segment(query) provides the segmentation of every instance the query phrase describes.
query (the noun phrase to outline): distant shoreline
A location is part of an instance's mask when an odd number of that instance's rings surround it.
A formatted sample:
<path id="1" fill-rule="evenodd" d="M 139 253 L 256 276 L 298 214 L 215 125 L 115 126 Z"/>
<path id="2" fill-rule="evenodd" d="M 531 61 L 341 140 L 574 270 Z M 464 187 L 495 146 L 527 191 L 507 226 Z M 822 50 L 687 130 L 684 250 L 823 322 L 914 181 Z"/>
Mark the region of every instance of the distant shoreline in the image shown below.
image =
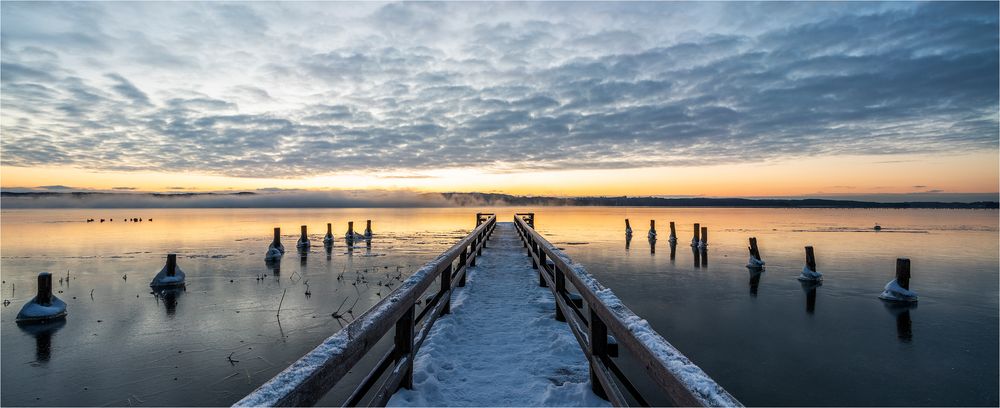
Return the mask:
<path id="1" fill-rule="evenodd" d="M 0 192 L 0 207 L 11 209 L 82 208 L 386 208 L 485 207 L 541 207 L 564 206 L 593 207 L 640 207 L 663 208 L 676 207 L 729 208 L 766 208 L 891 209 L 999 209 L 1000 205 L 997 201 L 957 202 L 914 201 L 906 202 L 883 202 L 810 198 L 795 199 L 779 198 L 697 198 L 631 197 L 567 197 L 519 196 L 504 194 L 480 193 L 414 193 L 407 195 L 350 195 L 319 192 L 307 192 L 159 193 L 69 192 L 5 192 Z"/>

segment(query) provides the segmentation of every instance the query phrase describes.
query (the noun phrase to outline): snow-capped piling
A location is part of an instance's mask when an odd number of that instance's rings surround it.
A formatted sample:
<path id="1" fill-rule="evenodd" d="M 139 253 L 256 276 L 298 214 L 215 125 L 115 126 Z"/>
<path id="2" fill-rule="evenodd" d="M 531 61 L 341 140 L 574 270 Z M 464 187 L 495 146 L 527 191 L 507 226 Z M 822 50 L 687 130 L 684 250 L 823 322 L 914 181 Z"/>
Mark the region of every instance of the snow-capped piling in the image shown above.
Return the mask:
<path id="1" fill-rule="evenodd" d="M 176 258 L 176 254 L 168 254 L 165 266 L 161 270 L 153 279 L 150 284 L 151 287 L 156 288 L 179 286 L 185 286 L 185 274 L 177 265 Z"/>
<path id="2" fill-rule="evenodd" d="M 806 263 L 798 279 L 801 281 L 822 281 L 823 277 L 821 273 L 816 270 L 816 265 L 813 247 L 811 246 L 805 246 L 806 259 Z"/>
<path id="3" fill-rule="evenodd" d="M 366 220 L 366 228 L 364 234 L 365 240 L 369 241 L 371 240 L 373 235 L 371 225 L 371 220 Z"/>
<path id="4" fill-rule="evenodd" d="M 66 303 L 52 294 L 52 275 L 46 271 L 38 274 L 37 283 L 37 291 L 36 296 L 27 302 L 22 308 L 16 317 L 16 322 L 20 323 L 37 322 L 42 322 L 53 319 L 63 318 L 66 314 Z"/>
<path id="5" fill-rule="evenodd" d="M 708 244 L 708 232 L 707 227 L 701 227 L 701 239 L 697 246 L 702 249 L 703 249 L 707 248 Z"/>
<path id="6" fill-rule="evenodd" d="M 296 247 L 300 249 L 308 249 L 311 245 L 307 233 L 307 225 L 300 225 L 301 233 L 300 237 L 297 242 Z"/>
<path id="7" fill-rule="evenodd" d="M 273 241 L 269 245 L 267 251 L 265 255 L 265 262 L 271 262 L 275 261 L 280 260 L 285 251 L 283 246 L 280 241 L 280 228 L 276 227 L 275 226 L 273 234 Z"/>
<path id="8" fill-rule="evenodd" d="M 699 245 L 700 241 L 699 233 L 700 231 L 700 224 L 698 223 L 694 223 L 694 230 L 693 237 L 691 242 L 691 246 L 693 247 L 697 247 Z"/>
<path id="9" fill-rule="evenodd" d="M 629 239 L 632 237 L 633 233 L 632 229 L 630 225 L 629 219 L 625 219 L 625 234 L 627 239 Z"/>
<path id="10" fill-rule="evenodd" d="M 917 293 L 909 290 L 910 272 L 910 260 L 907 258 L 897 258 L 896 263 L 896 270 L 895 279 L 887 283 L 879 297 L 881 299 L 892 302 L 912 303 L 917 302 L 918 298 Z"/>
<path id="11" fill-rule="evenodd" d="M 675 227 L 675 222 L 671 221 L 669 222 L 670 234 L 667 240 L 671 243 L 676 243 L 677 239 Z"/>
<path id="12" fill-rule="evenodd" d="M 650 241 L 656 240 L 657 236 L 657 233 L 655 229 L 655 220 L 650 220 L 650 228 L 647 236 Z"/>
<path id="13" fill-rule="evenodd" d="M 763 269 L 765 263 L 761 258 L 757 244 L 757 239 L 754 237 L 749 237 L 749 251 L 750 257 L 748 261 L 747 267 L 753 269 Z"/>
<path id="14" fill-rule="evenodd" d="M 327 223 L 327 232 L 323 240 L 324 246 L 328 247 L 332 247 L 334 242 L 334 239 L 332 233 L 332 223 Z"/>

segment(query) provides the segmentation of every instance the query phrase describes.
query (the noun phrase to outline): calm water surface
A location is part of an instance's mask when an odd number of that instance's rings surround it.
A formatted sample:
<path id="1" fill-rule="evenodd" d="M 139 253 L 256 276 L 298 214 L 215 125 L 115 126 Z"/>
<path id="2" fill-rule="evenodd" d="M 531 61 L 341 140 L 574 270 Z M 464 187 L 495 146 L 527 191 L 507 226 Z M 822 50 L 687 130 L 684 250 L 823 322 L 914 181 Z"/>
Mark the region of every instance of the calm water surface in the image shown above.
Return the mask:
<path id="1" fill-rule="evenodd" d="M 535 209 L 537 229 L 585 266 L 664 336 L 747 405 L 998 405 L 998 296 L 1000 273 L 998 211 L 910 210 L 564 208 Z M 391 290 L 375 282 L 396 284 L 473 228 L 475 209 L 183 210 L 3 210 L 0 263 L 2 297 L 13 302 L 1 310 L 3 405 L 230 405 L 346 324 L 330 315 L 346 300 L 356 316 Z M 40 270 L 54 273 L 57 295 L 69 304 L 69 315 L 63 324 L 23 327 L 13 323 L 20 306 L 34 295 L 35 277 Z M 913 263 L 912 289 L 921 294 L 918 308 L 890 308 L 876 298 L 902 255 Z M 168 252 L 176 252 L 189 284 L 183 293 L 159 295 L 151 293 L 147 285 Z M 341 237 L 329 254 L 320 245 L 327 221 L 334 223 L 334 236 L 342 237 L 349 219 L 362 231 L 365 219 L 372 219 L 376 237 L 371 247 L 348 251 Z M 827 277 L 821 287 L 805 287 L 795 278 L 804 264 L 804 245 L 815 246 L 818 268 Z M 287 253 L 278 270 L 264 265 L 263 256 L 274 226 L 281 226 Z M 746 238 L 756 236 L 768 268 L 757 276 L 746 270 Z M 707 259 L 688 247 L 694 221 L 710 228 Z M 295 253 L 294 244 L 301 224 L 308 224 L 314 247 L 305 257 Z M 655 219 L 661 238 L 652 249 L 644 236 L 650 219 Z M 679 243 L 672 251 L 666 240 L 669 220 L 677 223 Z M 636 238 L 625 243 L 623 219 L 631 218 Z M 153 222 L 122 223 L 124 217 L 153 218 Z M 522 209 L 500 208 L 501 221 Z M 324 402 L 333 404 L 346 390 L 338 389 Z M 117 221 L 85 224 L 84 219 L 104 217 Z M 881 233 L 870 230 L 876 222 L 885 227 Z"/>

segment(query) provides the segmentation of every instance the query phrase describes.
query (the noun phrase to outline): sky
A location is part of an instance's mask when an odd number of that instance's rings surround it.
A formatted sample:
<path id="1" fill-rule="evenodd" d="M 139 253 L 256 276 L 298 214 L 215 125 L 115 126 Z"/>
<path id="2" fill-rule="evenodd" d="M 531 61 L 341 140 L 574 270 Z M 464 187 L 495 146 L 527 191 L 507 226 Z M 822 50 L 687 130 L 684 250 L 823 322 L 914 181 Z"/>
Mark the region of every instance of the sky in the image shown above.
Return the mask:
<path id="1" fill-rule="evenodd" d="M 999 183 L 1000 97 L 998 3 L 784 3 L 111 3 L 0 3 L 0 189 L 143 191 L 309 190 L 470 191 L 533 195 L 783 196 L 990 193 L 995 198 Z"/>

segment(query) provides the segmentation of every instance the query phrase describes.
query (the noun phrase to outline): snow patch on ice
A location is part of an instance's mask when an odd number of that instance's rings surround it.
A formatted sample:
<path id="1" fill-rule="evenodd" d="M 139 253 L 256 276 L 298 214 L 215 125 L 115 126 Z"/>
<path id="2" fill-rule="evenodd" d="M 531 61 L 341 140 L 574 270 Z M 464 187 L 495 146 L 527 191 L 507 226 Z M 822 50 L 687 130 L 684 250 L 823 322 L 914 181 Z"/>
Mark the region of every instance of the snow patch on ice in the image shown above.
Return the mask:
<path id="1" fill-rule="evenodd" d="M 918 296 L 916 292 L 904 288 L 899 285 L 897 280 L 893 279 L 885 285 L 884 290 L 879 297 L 880 299 L 897 302 L 917 302 Z"/>
<path id="2" fill-rule="evenodd" d="M 804 266 L 802 271 L 797 279 L 801 281 L 823 281 L 823 276 L 821 272 L 815 271 L 809 269 L 808 266 Z"/>
<path id="3" fill-rule="evenodd" d="M 175 273 L 172 277 L 167 275 L 167 266 L 165 265 L 152 280 L 150 284 L 151 287 L 159 287 L 180 286 L 185 284 L 185 274 L 179 266 L 175 266 Z"/>
<path id="4" fill-rule="evenodd" d="M 748 263 L 746 266 L 749 268 L 760 268 L 764 267 L 765 263 L 765 262 L 751 255 L 749 258 Z"/>
<path id="5" fill-rule="evenodd" d="M 44 305 L 37 302 L 37 297 L 33 298 L 24 305 L 16 317 L 15 321 L 22 322 L 43 320 L 59 318 L 65 316 L 67 308 L 66 303 L 54 295 L 52 295 L 50 304 Z"/>

